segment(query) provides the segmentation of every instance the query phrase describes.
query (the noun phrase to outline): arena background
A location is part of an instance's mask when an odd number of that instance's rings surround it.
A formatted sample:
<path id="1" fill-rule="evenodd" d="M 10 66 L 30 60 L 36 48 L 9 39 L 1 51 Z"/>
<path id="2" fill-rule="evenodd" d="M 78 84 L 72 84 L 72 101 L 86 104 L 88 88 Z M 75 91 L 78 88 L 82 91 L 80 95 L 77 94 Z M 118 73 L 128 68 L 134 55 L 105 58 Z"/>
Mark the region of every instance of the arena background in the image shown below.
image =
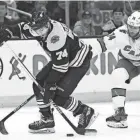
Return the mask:
<path id="1" fill-rule="evenodd" d="M 91 6 L 91 1 L 47 1 L 46 8 L 49 13 L 51 18 L 65 23 L 72 29 L 76 21 L 81 19 L 81 14 L 87 7 L 91 9 L 93 16 L 93 22 L 95 26 L 96 31 L 96 35 L 91 37 L 85 37 L 80 39 L 91 44 L 94 49 L 98 51 L 98 48 L 94 48 L 98 46 L 96 40 L 95 42 L 97 36 L 100 35 L 100 29 L 107 21 L 111 19 L 111 15 L 112 9 L 117 6 L 124 8 L 124 13 L 129 16 L 133 11 L 140 9 L 140 1 L 94 1 Z M 111 101 L 110 86 L 110 75 L 117 61 L 116 56 L 116 52 L 108 52 L 100 55 L 94 56 L 91 62 L 91 68 L 78 87 L 75 91 L 73 95 L 78 99 L 82 100 L 84 102 L 106 102 Z M 0 94 L 0 107 L 16 106 L 27 99 L 27 98 L 33 94 L 32 89 L 32 82 L 27 78 L 24 80 L 19 79 L 17 75 L 11 75 L 13 71 L 12 67 L 10 64 L 10 60 L 14 58 L 10 51 L 8 57 L 5 56 L 5 50 L 1 49 L 0 54 L 1 54 L 0 65 L 0 89 L 1 93 Z M 28 49 L 24 46 L 31 46 L 31 49 L 34 45 L 34 43 L 30 45 L 31 42 L 21 41 L 18 45 L 16 44 L 13 46 L 17 52 L 18 55 L 19 53 L 22 59 L 25 55 L 29 60 L 27 65 L 34 75 L 38 72 L 38 68 L 42 66 L 49 61 L 49 60 L 44 52 L 40 50 L 36 52 L 32 52 Z M 132 100 L 140 100 L 139 85 L 139 77 L 134 80 L 130 86 L 128 87 L 129 89 L 127 93 L 127 100 L 131 101 Z M 35 1 L 15 1 L 14 0 L 15 4 L 9 2 L 8 5 L 18 9 L 26 12 L 31 13 L 31 7 L 33 6 Z M 15 64 L 18 68 L 20 76 L 24 77 L 25 73 L 21 70 L 19 66 L 15 60 Z M 35 100 L 33 100 L 27 105 L 36 105 Z M 25 53 L 21 54 L 21 49 Z M 19 50 L 17 46 L 21 46 Z M 20 13 L 18 17 L 21 17 Z M 37 54 L 40 51 L 41 54 Z M 38 56 L 41 55 L 42 57 Z"/>

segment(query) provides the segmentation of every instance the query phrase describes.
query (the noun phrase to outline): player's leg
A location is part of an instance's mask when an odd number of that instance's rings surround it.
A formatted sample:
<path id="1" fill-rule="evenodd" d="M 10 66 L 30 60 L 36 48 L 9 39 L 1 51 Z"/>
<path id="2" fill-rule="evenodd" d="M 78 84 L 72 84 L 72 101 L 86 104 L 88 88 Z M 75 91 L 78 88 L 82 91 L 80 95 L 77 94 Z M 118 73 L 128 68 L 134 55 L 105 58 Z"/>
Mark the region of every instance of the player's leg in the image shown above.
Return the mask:
<path id="1" fill-rule="evenodd" d="M 41 116 L 40 120 L 34 122 L 30 124 L 29 125 L 29 132 L 35 133 L 38 132 L 44 132 L 53 133 L 54 131 L 54 125 L 55 127 L 54 119 L 53 115 L 52 110 L 50 107 L 50 104 L 45 103 L 43 98 L 42 97 L 41 93 L 40 95 L 40 91 L 39 88 L 35 85 L 37 84 L 33 83 L 33 87 L 34 93 L 36 97 L 37 105 L 38 103 L 39 111 Z M 45 81 L 49 71 L 52 65 L 50 61 L 37 75 L 36 78 L 37 82 L 43 87 L 44 85 L 44 81 Z"/>
<path id="2" fill-rule="evenodd" d="M 125 104 L 126 92 L 125 83 L 129 84 L 132 78 L 136 77 L 138 75 L 138 71 L 137 67 L 132 64 L 132 63 L 125 59 L 120 59 L 122 60 L 119 60 L 114 71 L 113 70 L 111 77 L 112 75 L 112 81 L 113 85 L 111 90 L 112 96 L 112 100 L 115 112 L 115 114 L 111 116 L 106 119 L 107 124 L 109 127 L 120 128 L 126 128 L 128 127 L 127 122 L 127 114 L 125 112 Z"/>
<path id="3" fill-rule="evenodd" d="M 84 62 L 82 66 L 78 68 L 70 68 L 68 72 L 67 72 L 65 76 L 58 84 L 58 86 L 64 89 L 64 92 L 63 92 L 59 90 L 56 93 L 56 95 L 54 99 L 54 102 L 58 105 L 70 111 L 72 111 L 74 116 L 76 116 L 80 115 L 78 125 L 78 127 L 87 128 L 90 126 L 97 116 L 95 113 L 94 109 L 90 107 L 85 104 L 84 104 L 80 101 L 75 99 L 75 98 L 70 96 L 73 92 L 77 86 L 80 81 L 86 73 L 88 71 L 90 64 L 90 59 L 87 58 Z"/>

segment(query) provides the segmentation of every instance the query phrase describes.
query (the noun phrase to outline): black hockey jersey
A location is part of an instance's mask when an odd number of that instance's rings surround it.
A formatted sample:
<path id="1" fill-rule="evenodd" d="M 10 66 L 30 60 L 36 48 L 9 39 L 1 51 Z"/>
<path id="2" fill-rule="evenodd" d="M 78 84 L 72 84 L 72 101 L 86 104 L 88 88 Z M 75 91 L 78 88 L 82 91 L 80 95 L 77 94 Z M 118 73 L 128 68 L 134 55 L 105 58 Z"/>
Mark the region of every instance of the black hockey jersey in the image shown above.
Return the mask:
<path id="1" fill-rule="evenodd" d="M 81 66 L 88 53 L 90 49 L 89 46 L 85 45 L 83 42 L 79 41 L 78 37 L 64 24 L 53 20 L 51 20 L 51 25 L 52 27 L 50 32 L 46 40 L 42 40 L 35 31 L 31 29 L 31 27 L 27 24 L 23 23 L 23 22 L 19 24 L 15 27 L 10 29 L 14 34 L 14 35 L 19 36 L 19 38 L 23 39 L 36 38 L 41 44 L 44 49 L 44 50 L 49 52 L 51 56 L 53 66 L 52 67 L 53 70 L 63 73 L 67 72 L 68 68 L 71 67 L 77 67 Z"/>

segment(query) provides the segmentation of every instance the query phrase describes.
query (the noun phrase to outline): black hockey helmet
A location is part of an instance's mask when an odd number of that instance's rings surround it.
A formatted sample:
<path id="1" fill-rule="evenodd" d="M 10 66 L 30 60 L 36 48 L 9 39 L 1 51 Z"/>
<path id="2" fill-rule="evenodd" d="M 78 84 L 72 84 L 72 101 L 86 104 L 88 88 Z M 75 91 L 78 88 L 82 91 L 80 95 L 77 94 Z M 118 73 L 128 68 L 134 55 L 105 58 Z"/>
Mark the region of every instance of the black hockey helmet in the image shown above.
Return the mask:
<path id="1" fill-rule="evenodd" d="M 39 12 L 37 12 L 33 14 L 33 20 L 31 26 L 34 30 L 44 27 L 45 27 L 49 24 L 47 23 L 50 22 L 50 18 L 48 16 L 47 12 L 41 11 Z"/>

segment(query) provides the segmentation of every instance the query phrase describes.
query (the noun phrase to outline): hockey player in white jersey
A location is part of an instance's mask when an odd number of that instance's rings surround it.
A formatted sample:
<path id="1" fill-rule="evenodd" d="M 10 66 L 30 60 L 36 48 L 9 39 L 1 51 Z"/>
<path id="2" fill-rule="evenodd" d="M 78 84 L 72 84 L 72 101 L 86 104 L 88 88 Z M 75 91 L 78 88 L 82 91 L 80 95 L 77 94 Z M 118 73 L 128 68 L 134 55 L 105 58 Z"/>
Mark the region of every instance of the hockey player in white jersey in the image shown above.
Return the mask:
<path id="1" fill-rule="evenodd" d="M 127 24 L 117 29 L 111 34 L 105 37 L 104 38 L 104 43 L 102 43 L 102 47 L 104 51 L 107 49 L 119 48 L 119 52 L 118 55 L 119 59 L 117 64 L 113 72 L 112 73 L 113 86 L 111 90 L 112 94 L 112 101 L 114 106 L 115 114 L 111 116 L 106 119 L 107 124 L 109 127 L 120 128 L 126 128 L 128 127 L 127 120 L 127 116 L 128 116 L 125 111 L 125 106 L 126 90 L 125 83 L 129 84 L 133 78 L 134 78 L 140 74 L 140 12 L 136 11 L 129 16 L 131 17 L 128 17 Z"/>
<path id="2" fill-rule="evenodd" d="M 38 40 L 46 52 L 49 52 L 51 60 L 38 74 L 36 78 L 40 85 L 45 88 L 44 98 L 42 98 L 40 91 L 37 86 L 33 83 L 33 88 L 36 98 L 37 103 L 39 107 L 39 110 L 41 114 L 41 119 L 30 124 L 29 125 L 29 130 L 34 133 L 39 132 L 44 132 L 53 133 L 55 132 L 54 128 L 55 124 L 54 120 L 53 113 L 50 107 L 49 99 L 52 98 L 55 103 L 59 106 L 64 108 L 70 111 L 72 111 L 74 116 L 80 116 L 78 124 L 78 127 L 82 128 L 86 128 L 90 126 L 96 117 L 94 109 L 88 106 L 77 100 L 73 97 L 71 95 L 84 75 L 85 75 L 89 68 L 90 64 L 90 60 L 92 57 L 91 47 L 78 40 L 78 38 L 66 25 L 56 21 L 52 20 L 48 17 L 46 13 L 40 12 L 34 20 L 34 22 L 30 25 L 23 23 L 18 24 L 18 26 L 9 28 L 1 31 L 0 34 L 0 43 L 9 39 L 12 38 L 13 33 L 20 38 L 28 39 L 29 38 L 34 38 Z M 57 86 L 61 87 L 65 91 L 57 90 Z"/>

